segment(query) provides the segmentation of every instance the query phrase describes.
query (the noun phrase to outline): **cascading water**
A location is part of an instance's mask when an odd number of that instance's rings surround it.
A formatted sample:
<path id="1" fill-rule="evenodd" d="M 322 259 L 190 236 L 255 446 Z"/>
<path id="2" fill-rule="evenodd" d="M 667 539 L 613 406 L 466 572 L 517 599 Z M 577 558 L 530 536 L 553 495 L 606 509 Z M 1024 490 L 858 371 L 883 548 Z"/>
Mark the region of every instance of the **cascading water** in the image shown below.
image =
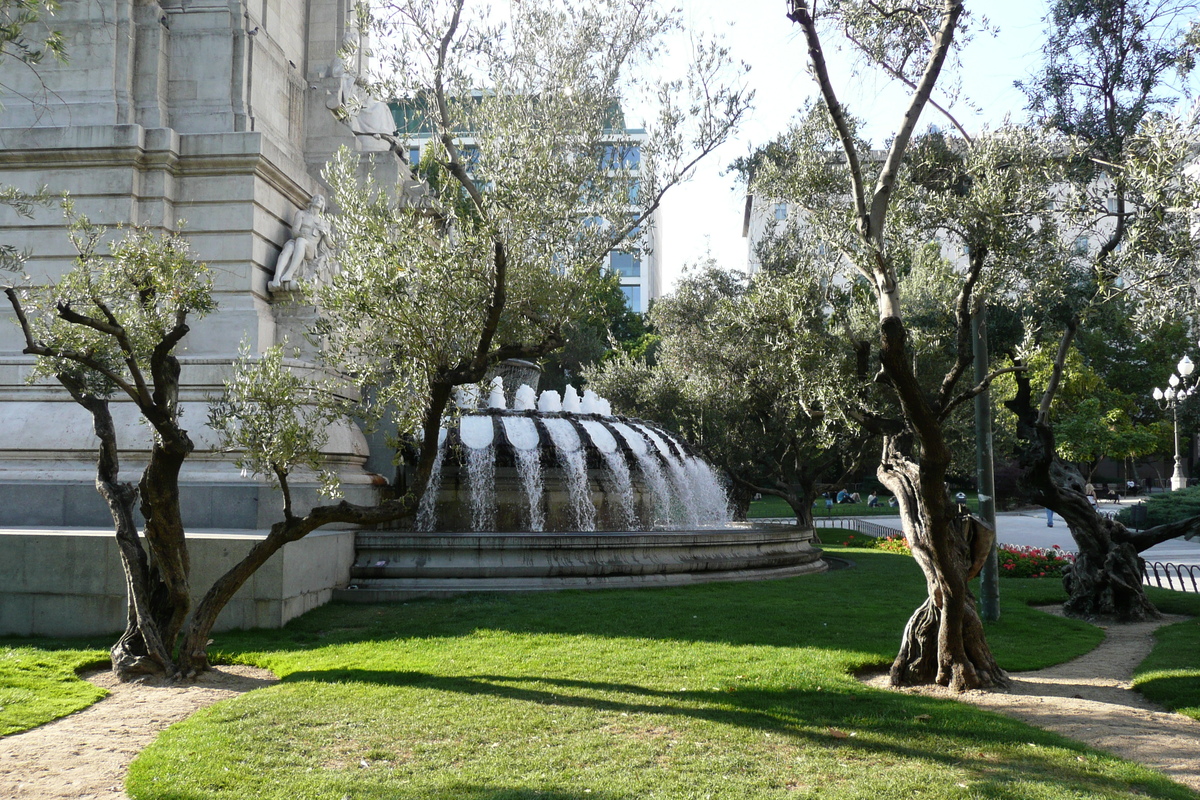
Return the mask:
<path id="1" fill-rule="evenodd" d="M 517 470 L 525 500 L 528 530 L 538 533 L 544 529 L 545 517 L 541 501 L 543 493 L 542 471 L 539 448 L 540 441 L 536 427 L 532 420 L 524 417 L 503 417 L 502 422 L 508 440 L 513 446 Z"/>
<path id="2" fill-rule="evenodd" d="M 421 500 L 417 531 L 357 531 L 351 585 L 335 594 L 341 599 L 371 602 L 404 599 L 414 594 L 680 585 L 706 581 L 780 578 L 825 570 L 811 528 L 760 527 L 731 522 L 725 492 L 716 475 L 682 440 L 647 422 L 614 416 L 608 403 L 591 392 L 544 392 L 539 396 L 524 382 L 537 367 L 514 362 L 499 368 L 482 407 L 480 387 L 467 387 L 455 394 L 460 410 L 449 418 L 441 435 L 431 486 Z M 512 409 L 505 408 L 505 384 L 513 397 Z"/>
<path id="3" fill-rule="evenodd" d="M 595 530 L 595 510 L 590 497 L 586 464 L 581 441 L 571 423 L 565 419 L 545 419 L 544 423 L 556 450 L 560 465 L 564 473 L 568 492 L 571 513 L 576 530 L 585 531 Z"/>
<path id="4" fill-rule="evenodd" d="M 638 530 L 630 472 L 623 456 L 619 451 L 617 442 L 610 431 L 598 422 L 591 420 L 582 420 L 580 424 L 586 431 L 605 461 L 610 478 L 612 493 L 617 499 L 621 514 L 620 526 L 627 530 Z"/>
<path id="5" fill-rule="evenodd" d="M 438 492 L 436 490 L 427 491 L 422 495 L 418 508 L 416 520 L 416 530 L 424 532 L 435 531 L 437 522 L 436 513 L 436 500 Z M 442 480 L 442 470 L 447 451 L 446 444 L 446 431 L 443 427 L 439 432 L 439 444 L 430 475 L 429 480 L 429 487 L 440 487 Z"/>
<path id="6" fill-rule="evenodd" d="M 466 465 L 473 530 L 492 530 L 495 526 L 495 463 L 493 445 L 493 431 L 492 418 L 485 416 L 464 416 L 461 421 L 460 436 L 467 453 Z"/>
<path id="7" fill-rule="evenodd" d="M 671 481 L 673 491 L 671 496 L 677 500 L 677 505 L 686 523 L 690 526 L 699 526 L 701 522 L 695 500 L 692 483 L 686 470 L 669 445 L 654 431 L 647 428 L 646 433 L 661 454 Z"/>
<path id="8" fill-rule="evenodd" d="M 698 514 L 702 525 L 721 525 L 727 520 L 729 503 L 728 496 L 710 465 L 700 459 L 693 458 L 685 461 L 684 465 L 689 477 L 697 507 Z"/>
<path id="9" fill-rule="evenodd" d="M 421 498 L 418 531 L 357 531 L 351 585 L 335 594 L 339 599 L 375 602 L 406 599 L 414 594 L 640 587 L 797 576 L 826 569 L 811 528 L 760 527 L 731 522 L 725 492 L 715 473 L 681 440 L 651 423 L 614 416 L 608 402 L 589 391 L 536 392 L 527 384 L 536 382 L 536 365 L 512 361 L 499 368 L 482 404 L 478 385 L 456 392 L 458 412 L 450 416 L 440 437 L 432 489 Z M 505 408 L 505 385 L 512 394 L 512 408 Z"/>
<path id="10" fill-rule="evenodd" d="M 497 378 L 490 387 L 485 408 L 479 408 L 479 390 L 458 392 L 461 413 L 456 424 L 450 426 L 448 448 L 458 471 L 438 467 L 441 482 L 422 498 L 419 531 L 432 528 L 434 503 L 440 508 L 440 526 L 448 530 L 495 531 L 622 531 L 699 528 L 727 523 L 731 517 L 725 492 L 714 471 L 674 437 L 643 422 L 613 416 L 608 402 L 587 390 L 582 397 L 569 385 L 562 396 L 552 390 L 538 395 L 527 385 L 515 389 L 512 410 L 506 408 L 503 386 Z"/>
<path id="11" fill-rule="evenodd" d="M 671 518 L 671 497 L 668 485 L 657 458 L 650 454 L 647 436 L 635 431 L 624 423 L 618 422 L 613 424 L 613 428 L 619 433 L 635 457 L 640 471 L 644 478 L 651 494 L 653 506 L 651 527 L 666 525 Z"/>

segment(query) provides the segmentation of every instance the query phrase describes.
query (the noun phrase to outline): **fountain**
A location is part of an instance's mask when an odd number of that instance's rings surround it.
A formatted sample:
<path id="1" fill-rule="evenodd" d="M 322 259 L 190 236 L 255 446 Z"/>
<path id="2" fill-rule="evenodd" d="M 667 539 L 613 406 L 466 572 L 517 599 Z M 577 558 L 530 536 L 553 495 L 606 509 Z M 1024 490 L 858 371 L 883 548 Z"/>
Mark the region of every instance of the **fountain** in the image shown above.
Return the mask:
<path id="1" fill-rule="evenodd" d="M 656 585 L 788 576 L 826 569 L 810 530 L 784 526 L 760 527 L 733 523 L 725 490 L 716 473 L 685 441 L 650 422 L 614 415 L 608 402 L 589 391 L 541 392 L 526 383 L 505 390 L 503 378 L 496 376 L 483 403 L 477 387 L 464 387 L 456 393 L 456 410 L 441 431 L 433 475 L 411 531 L 359 531 L 351 587 L 336 594 L 342 600 L 373 601 L 458 592 Z"/>
<path id="2" fill-rule="evenodd" d="M 731 521 L 725 491 L 713 470 L 682 440 L 652 423 L 615 416 L 606 402 L 589 390 L 582 397 L 570 386 L 562 397 L 550 390 L 537 397 L 528 384 L 518 387 L 512 409 L 508 408 L 499 377 L 495 379 L 483 409 L 478 407 L 477 392 L 458 393 L 459 415 L 441 434 L 433 484 L 438 490 L 428 493 L 415 529 L 422 532 L 541 532 L 644 531 L 725 526 Z"/>

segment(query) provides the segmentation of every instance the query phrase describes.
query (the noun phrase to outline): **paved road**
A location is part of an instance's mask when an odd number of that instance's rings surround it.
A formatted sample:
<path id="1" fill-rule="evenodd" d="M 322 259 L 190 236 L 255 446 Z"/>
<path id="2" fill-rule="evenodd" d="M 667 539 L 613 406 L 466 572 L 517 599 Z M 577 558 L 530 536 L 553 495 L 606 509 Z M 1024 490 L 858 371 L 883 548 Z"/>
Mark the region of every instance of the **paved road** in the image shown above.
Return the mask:
<path id="1" fill-rule="evenodd" d="M 1045 511 L 1041 508 L 1023 511 L 1002 512 L 997 515 L 997 532 L 1000 543 L 1048 548 L 1058 544 L 1063 550 L 1074 552 L 1077 548 L 1064 521 L 1056 515 L 1053 529 L 1047 526 Z M 1200 565 L 1200 540 L 1175 539 L 1151 547 L 1141 554 L 1147 561 L 1191 565 Z M 900 529 L 899 517 L 883 516 L 857 517 L 865 521 Z M 1100 507 L 1102 512 L 1114 513 L 1131 504 L 1103 502 Z"/>

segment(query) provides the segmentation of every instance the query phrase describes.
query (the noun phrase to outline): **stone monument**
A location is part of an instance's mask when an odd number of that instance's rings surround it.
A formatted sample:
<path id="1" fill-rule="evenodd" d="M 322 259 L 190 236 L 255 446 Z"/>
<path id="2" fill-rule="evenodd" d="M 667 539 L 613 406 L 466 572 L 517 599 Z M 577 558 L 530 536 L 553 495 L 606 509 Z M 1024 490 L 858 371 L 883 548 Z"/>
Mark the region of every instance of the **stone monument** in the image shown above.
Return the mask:
<path id="1" fill-rule="evenodd" d="M 243 340 L 259 352 L 283 339 L 297 318 L 290 291 L 273 294 L 268 288 L 284 247 L 294 239 L 277 279 L 282 284 L 322 267 L 324 234 L 316 199 L 324 192 L 319 173 L 338 146 L 358 151 L 362 169 L 385 186 L 413 187 L 409 166 L 389 143 L 389 129 L 360 83 L 362 49 L 347 0 L 221 0 L 65 0 L 50 24 L 65 35 L 68 63 L 41 63 L 35 72 L 12 60 L 0 64 L 0 183 L 31 191 L 41 186 L 71 194 L 78 212 L 103 225 L 135 224 L 165 230 L 182 228 L 196 255 L 213 269 L 218 311 L 195 324 L 178 351 L 183 366 L 185 423 L 198 445 L 184 473 L 184 519 L 197 528 L 261 528 L 277 518 L 279 504 L 272 489 L 239 475 L 204 426 L 206 398 L 216 393 Z M 0 525 L 111 526 L 107 510 L 93 489 L 95 442 L 88 417 L 56 383 L 25 384 L 33 360 L 21 354 L 22 343 L 7 306 L 0 315 Z M 41 209 L 31 221 L 0 208 L 0 237 L 31 254 L 26 268 L 35 282 L 52 280 L 69 269 L 73 254 L 59 209 Z M 349 425 L 332 430 L 325 453 L 351 498 L 365 501 L 380 480 L 365 470 L 368 446 L 360 431 Z M 129 403 L 114 403 L 127 468 L 134 476 L 149 435 Z M 354 95 L 351 114 L 330 111 L 346 106 L 347 93 Z"/>

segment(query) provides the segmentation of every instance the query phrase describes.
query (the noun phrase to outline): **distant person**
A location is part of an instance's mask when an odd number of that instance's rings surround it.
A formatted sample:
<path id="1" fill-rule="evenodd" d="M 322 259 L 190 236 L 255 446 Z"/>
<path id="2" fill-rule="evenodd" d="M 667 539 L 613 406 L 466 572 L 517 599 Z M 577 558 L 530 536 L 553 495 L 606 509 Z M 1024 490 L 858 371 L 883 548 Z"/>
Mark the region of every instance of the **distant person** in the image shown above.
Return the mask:
<path id="1" fill-rule="evenodd" d="M 836 499 L 836 503 L 841 504 L 851 502 L 850 495 L 848 491 L 843 489 L 838 492 Z"/>
<path id="2" fill-rule="evenodd" d="M 880 500 L 876 492 L 872 491 L 868 497 L 867 503 L 868 507 L 877 507 L 881 506 Z"/>
<path id="3" fill-rule="evenodd" d="M 862 502 L 861 496 L 858 492 L 854 492 L 850 494 L 850 502 L 857 504 Z"/>
<path id="4" fill-rule="evenodd" d="M 1084 493 L 1087 498 L 1089 503 L 1094 510 L 1098 509 L 1098 504 L 1095 487 L 1090 482 L 1085 485 Z"/>
<path id="5" fill-rule="evenodd" d="M 893 507 L 893 508 L 898 506 L 898 501 L 896 497 L 893 496 L 889 498 L 888 503 L 889 507 Z"/>
<path id="6" fill-rule="evenodd" d="M 833 500 L 830 494 L 827 492 L 823 494 L 825 505 L 827 512 L 831 512 L 833 505 Z"/>
<path id="7" fill-rule="evenodd" d="M 1053 513 L 1051 508 L 1047 507 L 1046 509 L 1047 527 L 1054 528 Z"/>

